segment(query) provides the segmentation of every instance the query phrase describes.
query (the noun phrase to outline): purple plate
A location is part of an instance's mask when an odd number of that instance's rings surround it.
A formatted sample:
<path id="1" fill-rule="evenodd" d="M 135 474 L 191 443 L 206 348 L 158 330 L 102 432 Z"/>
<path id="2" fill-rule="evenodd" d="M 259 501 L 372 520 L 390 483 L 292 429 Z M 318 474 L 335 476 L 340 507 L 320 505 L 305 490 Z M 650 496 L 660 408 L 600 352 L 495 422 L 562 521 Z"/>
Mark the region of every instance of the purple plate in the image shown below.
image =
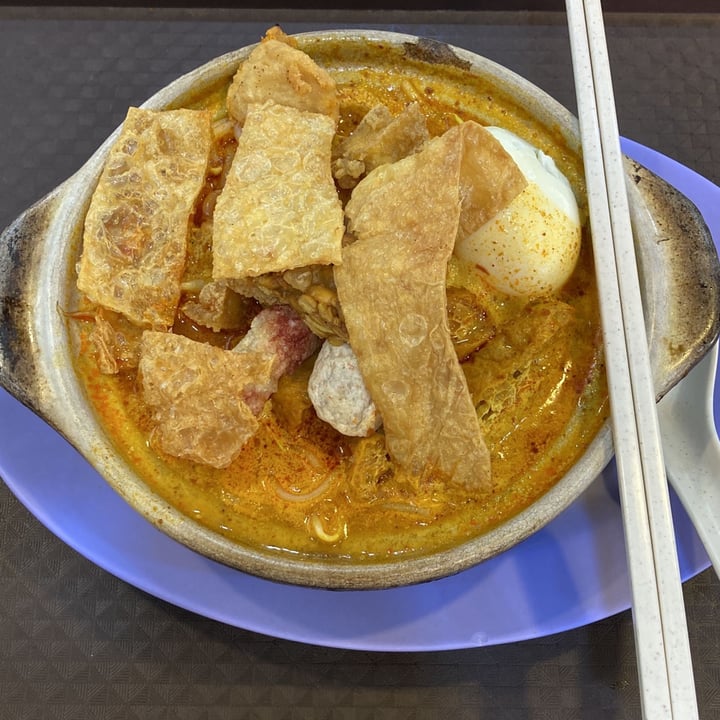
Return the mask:
<path id="1" fill-rule="evenodd" d="M 105 570 L 156 597 L 220 622 L 280 638 L 331 647 L 380 651 L 417 651 L 454 649 L 505 643 L 538 637 L 578 627 L 627 609 L 631 601 L 615 472 L 612 464 L 574 504 L 547 526 L 505 553 L 452 577 L 415 586 L 379 591 L 329 591 L 287 586 L 253 577 L 200 556 L 157 530 L 121 499 L 67 442 L 6 392 L 0 390 L 0 416 L 3 420 L 0 436 L 0 474 L 13 492 L 36 518 L 67 544 Z M 623 141 L 626 153 L 674 185 L 700 208 L 717 244 L 720 240 L 720 188 L 675 161 L 632 141 Z M 679 501 L 671 496 L 682 579 L 687 579 L 710 566 L 707 555 Z M 714 396 L 716 423 L 720 417 L 720 382 Z"/>

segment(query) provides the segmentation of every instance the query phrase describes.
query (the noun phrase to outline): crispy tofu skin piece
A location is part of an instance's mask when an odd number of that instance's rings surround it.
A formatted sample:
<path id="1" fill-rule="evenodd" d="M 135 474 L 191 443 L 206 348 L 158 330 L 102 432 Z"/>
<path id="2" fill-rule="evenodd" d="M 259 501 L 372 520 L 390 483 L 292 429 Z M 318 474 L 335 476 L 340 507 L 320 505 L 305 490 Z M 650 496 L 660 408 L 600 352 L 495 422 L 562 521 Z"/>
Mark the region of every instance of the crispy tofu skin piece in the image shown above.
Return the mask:
<path id="1" fill-rule="evenodd" d="M 119 369 L 119 364 L 117 358 L 119 351 L 116 332 L 110 323 L 103 317 L 101 313 L 97 313 L 95 317 L 94 327 L 89 336 L 89 340 L 94 347 L 98 368 L 102 374 L 112 375 L 117 373 Z"/>
<path id="2" fill-rule="evenodd" d="M 170 455 L 221 468 L 226 467 L 237 455 L 247 440 L 258 430 L 258 420 L 242 396 L 246 388 L 269 382 L 274 361 L 270 355 L 250 352 L 234 353 L 172 333 L 145 331 L 142 338 L 139 374 L 144 399 L 153 414 L 153 430 L 150 437 L 151 444 Z"/>
<path id="3" fill-rule="evenodd" d="M 337 146 L 333 163 L 333 174 L 340 187 L 349 189 L 355 186 L 361 177 L 382 164 L 394 162 L 420 150 L 429 137 L 426 122 L 417 103 L 411 103 L 398 116 L 393 117 L 385 105 L 376 105 L 362 119 L 355 130 Z"/>
<path id="4" fill-rule="evenodd" d="M 181 307 L 182 312 L 195 323 L 211 329 L 216 332 L 238 329 L 245 325 L 248 311 L 248 299 L 236 293 L 221 282 L 210 282 L 203 287 L 196 299 L 185 302 Z"/>
<path id="5" fill-rule="evenodd" d="M 461 135 L 463 148 L 460 160 L 460 182 L 461 211 L 456 241 L 461 241 L 473 233 L 509 204 L 527 186 L 528 182 L 521 170 L 499 142 L 493 142 L 493 136 L 477 123 L 470 121 L 449 132 L 457 132 Z"/>
<path id="6" fill-rule="evenodd" d="M 185 266 L 189 218 L 205 179 L 212 140 L 210 114 L 204 111 L 183 110 L 155 111 L 130 108 L 118 138 L 111 148 L 97 187 L 92 197 L 85 223 L 82 255 L 78 267 L 78 289 L 93 302 L 124 315 L 136 325 L 163 329 L 172 325 L 180 294 L 180 281 Z"/>
<path id="7" fill-rule="evenodd" d="M 240 66 L 228 90 L 227 99 L 228 114 L 238 123 L 244 124 L 249 107 L 254 104 L 261 104 L 270 101 L 305 111 L 324 114 L 337 121 L 340 113 L 335 81 L 304 52 L 292 46 L 290 38 L 281 32 L 269 32 L 266 37 Z"/>
<path id="8" fill-rule="evenodd" d="M 119 315 L 110 313 L 111 318 L 106 318 L 101 308 L 95 314 L 93 327 L 88 338 L 93 349 L 100 373 L 112 375 L 124 370 L 136 368 L 138 363 L 140 340 L 143 330 L 139 327 L 131 323 Z"/>
<path id="9" fill-rule="evenodd" d="M 226 280 L 248 277 L 310 265 L 340 263 L 344 229 L 343 210 L 331 175 L 330 156 L 335 124 L 328 116 L 272 103 L 250 107 L 225 186 L 217 201 L 214 217 L 213 240 L 213 279 Z"/>
<path id="10" fill-rule="evenodd" d="M 462 177 L 463 167 L 483 168 L 483 164 L 463 157 L 468 152 L 484 153 L 482 148 L 495 140 L 477 124 L 465 123 L 430 141 L 422 152 L 371 172 L 355 189 L 346 209 L 350 231 L 357 239 L 343 249 L 343 264 L 335 268 L 336 284 L 350 339 L 367 387 L 383 419 L 388 451 L 400 465 L 415 475 L 436 472 L 479 493 L 492 489 L 490 457 L 464 375 L 450 339 L 445 285 L 447 266 L 463 216 L 475 218 L 496 210 L 471 205 L 479 196 L 485 205 L 495 206 L 494 193 L 469 193 L 470 183 Z M 501 165 L 516 165 L 508 155 L 502 156 L 492 146 L 484 155 L 494 155 Z M 477 182 L 487 181 L 487 174 L 505 176 L 505 167 L 491 171 L 487 163 Z M 525 184 L 521 173 L 517 191 L 502 202 L 509 202 Z"/>

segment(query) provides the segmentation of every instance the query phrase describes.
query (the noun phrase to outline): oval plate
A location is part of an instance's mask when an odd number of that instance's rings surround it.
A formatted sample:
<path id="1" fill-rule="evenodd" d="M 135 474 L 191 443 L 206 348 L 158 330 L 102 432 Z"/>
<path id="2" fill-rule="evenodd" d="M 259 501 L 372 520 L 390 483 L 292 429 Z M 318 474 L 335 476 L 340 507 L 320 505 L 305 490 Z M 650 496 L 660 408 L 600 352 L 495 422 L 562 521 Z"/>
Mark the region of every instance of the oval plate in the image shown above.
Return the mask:
<path id="1" fill-rule="evenodd" d="M 566 511 L 532 537 L 482 565 L 449 578 L 415 586 L 381 591 L 337 592 L 282 585 L 252 577 L 202 557 L 157 530 L 126 504 L 74 449 L 40 419 L 0 389 L 0 414 L 6 421 L 0 439 L 0 474 L 23 504 L 58 537 L 100 567 L 151 595 L 222 623 L 280 638 L 331 647 L 375 651 L 433 651 L 499 644 L 534 638 L 574 628 L 610 616 L 631 606 L 616 479 L 611 465 Z M 624 141 L 624 151 L 674 184 L 699 206 L 720 245 L 720 188 L 668 158 L 633 142 Z M 703 548 L 679 502 L 673 495 L 672 502 L 682 579 L 691 577 L 710 565 Z M 720 418 L 720 375 L 715 388 L 716 423 Z M 56 458 L 51 468 L 44 457 Z"/>

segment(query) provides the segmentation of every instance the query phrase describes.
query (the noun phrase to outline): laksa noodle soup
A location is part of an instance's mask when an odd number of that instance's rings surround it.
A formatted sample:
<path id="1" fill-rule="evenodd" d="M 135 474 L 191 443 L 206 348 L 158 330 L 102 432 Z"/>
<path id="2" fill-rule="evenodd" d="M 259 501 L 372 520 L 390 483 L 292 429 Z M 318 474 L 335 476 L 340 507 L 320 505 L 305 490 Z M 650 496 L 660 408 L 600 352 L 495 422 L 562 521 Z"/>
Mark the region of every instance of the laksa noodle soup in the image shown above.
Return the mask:
<path id="1" fill-rule="evenodd" d="M 87 212 L 76 280 L 82 303 L 70 313 L 79 338 L 78 372 L 97 414 L 119 449 L 149 486 L 179 511 L 238 544 L 282 556 L 364 564 L 427 555 L 479 536 L 526 508 L 556 482 L 581 455 L 606 418 L 607 397 L 580 159 L 554 134 L 489 86 L 472 88 L 473 104 L 459 103 L 426 71 L 427 63 L 408 59 L 391 74 L 371 66 L 333 67 L 331 72 L 277 28 L 268 32 L 231 79 L 179 107 L 161 111 L 131 108 L 112 147 Z"/>

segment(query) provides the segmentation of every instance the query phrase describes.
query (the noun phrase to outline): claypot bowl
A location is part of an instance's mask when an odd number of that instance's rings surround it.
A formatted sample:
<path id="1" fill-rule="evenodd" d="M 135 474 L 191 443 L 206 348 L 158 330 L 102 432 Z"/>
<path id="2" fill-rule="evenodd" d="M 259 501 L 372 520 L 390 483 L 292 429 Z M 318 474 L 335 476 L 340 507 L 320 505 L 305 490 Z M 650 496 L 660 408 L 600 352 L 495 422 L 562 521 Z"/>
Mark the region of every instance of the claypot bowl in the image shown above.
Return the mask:
<path id="1" fill-rule="evenodd" d="M 78 172 L 18 218 L 0 237 L 0 384 L 64 436 L 128 503 L 167 534 L 198 552 L 246 572 L 279 581 L 323 588 L 377 589 L 435 579 L 466 569 L 512 546 L 552 520 L 586 489 L 612 457 L 611 428 L 606 424 L 571 470 L 530 507 L 483 535 L 451 549 L 418 558 L 367 565 L 275 557 L 228 541 L 184 516 L 151 491 L 114 448 L 90 406 L 73 367 L 73 346 L 66 322 L 59 308 L 75 307 L 74 270 L 79 253 L 84 215 L 114 135 L 110 137 Z M 627 176 L 657 399 L 675 385 L 709 349 L 718 336 L 720 268 L 710 234 L 694 205 L 658 177 L 628 159 Z M 371 31 L 333 31 L 298 35 L 301 47 L 330 66 L 372 65 L 394 73 L 405 62 L 421 63 L 434 78 L 446 77 L 449 85 L 486 80 L 545 126 L 558 133 L 572 150 L 580 148 L 576 120 L 565 108 L 519 76 L 477 55 L 433 41 L 391 33 Z M 197 92 L 231 76 L 252 48 L 245 48 L 218 58 L 177 80 L 149 99 L 144 106 L 157 109 L 181 105 Z"/>

